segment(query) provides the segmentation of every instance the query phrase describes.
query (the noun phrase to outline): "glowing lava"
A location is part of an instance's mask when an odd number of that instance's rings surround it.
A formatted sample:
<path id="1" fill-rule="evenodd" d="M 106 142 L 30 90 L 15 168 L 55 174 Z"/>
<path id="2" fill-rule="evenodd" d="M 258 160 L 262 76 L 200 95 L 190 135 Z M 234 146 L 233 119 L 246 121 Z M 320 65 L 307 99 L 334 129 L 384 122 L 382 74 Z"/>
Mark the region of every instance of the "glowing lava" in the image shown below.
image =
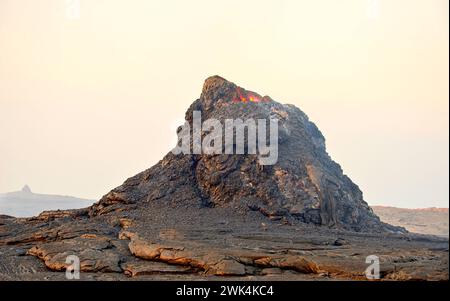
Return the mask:
<path id="1" fill-rule="evenodd" d="M 236 90 L 236 94 L 238 95 L 234 97 L 233 102 L 245 102 L 243 103 L 249 102 L 253 102 L 257 103 L 269 101 L 265 98 L 267 97 L 262 97 L 258 94 L 254 92 L 248 91 L 245 90 L 239 87 Z"/>

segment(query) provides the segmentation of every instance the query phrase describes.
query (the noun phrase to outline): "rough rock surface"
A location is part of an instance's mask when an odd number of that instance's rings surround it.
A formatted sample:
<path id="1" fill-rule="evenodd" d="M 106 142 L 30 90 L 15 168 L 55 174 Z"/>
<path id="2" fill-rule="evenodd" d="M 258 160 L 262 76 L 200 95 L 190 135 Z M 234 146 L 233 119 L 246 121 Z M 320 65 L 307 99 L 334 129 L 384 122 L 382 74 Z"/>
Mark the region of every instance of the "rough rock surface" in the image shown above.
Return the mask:
<path id="1" fill-rule="evenodd" d="M 160 162 L 151 168 L 129 179 L 122 185 L 104 196 L 98 203 L 91 207 L 90 215 L 95 216 L 116 210 L 123 210 L 124 205 L 136 204 L 140 206 L 148 202 L 185 203 L 203 207 L 236 207 L 237 211 L 255 210 L 272 219 L 284 219 L 288 221 L 298 221 L 358 231 L 404 231 L 404 229 L 382 223 L 363 199 L 362 192 L 342 171 L 341 167 L 330 158 L 325 149 L 325 140 L 318 128 L 308 118 L 303 112 L 294 106 L 281 104 L 267 97 L 263 98 L 253 92 L 249 92 L 218 76 L 206 79 L 200 98 L 193 103 L 186 113 L 186 119 L 192 127 L 193 111 L 201 111 L 202 120 L 214 118 L 224 123 L 224 119 L 266 119 L 275 118 L 279 120 L 279 151 L 278 160 L 275 165 L 261 165 L 256 155 L 203 155 L 168 154 Z M 244 102 L 235 100 L 249 94 L 254 95 L 266 101 L 254 102 Z"/>
<path id="2" fill-rule="evenodd" d="M 272 166 L 259 165 L 258 155 L 176 155 L 169 153 L 155 166 L 129 179 L 106 195 L 94 205 L 86 209 L 45 212 L 34 218 L 14 218 L 0 215 L 0 280 L 63 280 L 68 254 L 80 257 L 82 280 L 156 279 L 160 280 L 199 279 L 261 279 L 296 280 L 365 279 L 366 257 L 375 254 L 380 258 L 381 278 L 387 280 L 448 279 L 448 239 L 407 233 L 404 229 L 382 223 L 363 200 L 361 192 L 326 153 L 324 138 L 303 112 L 293 106 L 279 104 L 271 99 L 243 89 L 215 75 L 206 80 L 200 99 L 194 102 L 186 113 L 186 120 L 192 123 L 192 111 L 201 111 L 203 120 L 214 117 L 220 120 L 227 118 L 262 118 L 275 117 L 279 119 L 280 138 L 278 162 Z"/>

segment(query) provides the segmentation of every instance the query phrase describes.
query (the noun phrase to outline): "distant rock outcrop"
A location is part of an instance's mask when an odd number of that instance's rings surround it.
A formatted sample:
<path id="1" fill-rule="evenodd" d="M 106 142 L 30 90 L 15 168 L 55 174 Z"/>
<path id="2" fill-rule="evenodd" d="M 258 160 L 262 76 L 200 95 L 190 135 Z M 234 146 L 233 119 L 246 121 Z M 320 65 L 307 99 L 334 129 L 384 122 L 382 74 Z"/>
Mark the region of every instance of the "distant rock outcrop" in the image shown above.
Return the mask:
<path id="1" fill-rule="evenodd" d="M 0 194 L 0 214 L 3 214 L 18 217 L 29 217 L 34 216 L 46 210 L 61 210 L 83 208 L 90 205 L 95 201 L 68 196 L 41 194 L 33 193 L 29 186 L 25 185 L 22 190 L 13 192 Z"/>
<path id="2" fill-rule="evenodd" d="M 29 186 L 27 184 L 25 185 L 24 186 L 21 191 L 24 193 L 32 193 L 32 192 Z"/>
<path id="3" fill-rule="evenodd" d="M 373 210 L 380 218 L 383 221 L 390 224 L 400 226 L 405 228 L 409 231 L 416 233 L 436 235 L 449 237 L 449 208 L 428 208 L 414 209 L 400 208 L 385 206 L 372 206 Z"/>

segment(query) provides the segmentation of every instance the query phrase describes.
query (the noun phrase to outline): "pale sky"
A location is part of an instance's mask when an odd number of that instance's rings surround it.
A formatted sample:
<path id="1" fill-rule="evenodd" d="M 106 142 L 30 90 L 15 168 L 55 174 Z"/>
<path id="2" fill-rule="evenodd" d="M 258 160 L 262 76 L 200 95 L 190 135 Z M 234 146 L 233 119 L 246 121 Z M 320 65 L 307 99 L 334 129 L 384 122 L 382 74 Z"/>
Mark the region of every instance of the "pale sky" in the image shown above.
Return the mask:
<path id="1" fill-rule="evenodd" d="M 77 16 L 77 0 L 0 0 L 0 192 L 19 190 L 26 182 L 35 192 L 61 194 L 97 199 L 129 177 L 153 165 L 170 150 L 175 124 L 199 95 L 205 78 L 218 74 L 248 89 L 269 95 L 278 102 L 295 104 L 316 123 L 326 138 L 328 152 L 350 178 L 361 188 L 368 203 L 407 207 L 448 207 L 449 197 L 448 85 L 449 17 L 448 0 L 313 0 L 195 1 L 81 0 Z"/>

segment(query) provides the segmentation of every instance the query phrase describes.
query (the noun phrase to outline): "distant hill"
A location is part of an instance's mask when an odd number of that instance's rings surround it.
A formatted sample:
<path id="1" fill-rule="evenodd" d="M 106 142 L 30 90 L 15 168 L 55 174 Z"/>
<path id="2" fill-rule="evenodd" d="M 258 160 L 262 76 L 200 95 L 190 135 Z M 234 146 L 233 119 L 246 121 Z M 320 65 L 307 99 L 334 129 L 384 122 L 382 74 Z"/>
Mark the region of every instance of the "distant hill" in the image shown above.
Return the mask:
<path id="1" fill-rule="evenodd" d="M 412 209 L 400 208 L 384 206 L 372 206 L 373 210 L 380 218 L 383 221 L 390 224 L 404 227 L 411 232 L 426 234 L 430 234 L 449 237 L 449 208 L 434 208 Z"/>
<path id="2" fill-rule="evenodd" d="M 91 205 L 95 201 L 67 196 L 33 193 L 28 185 L 25 185 L 21 191 L 12 192 L 0 194 L 0 215 L 8 215 L 18 217 L 29 217 L 37 215 L 43 211 L 49 210 L 66 209 L 73 209 L 86 207 Z"/>

